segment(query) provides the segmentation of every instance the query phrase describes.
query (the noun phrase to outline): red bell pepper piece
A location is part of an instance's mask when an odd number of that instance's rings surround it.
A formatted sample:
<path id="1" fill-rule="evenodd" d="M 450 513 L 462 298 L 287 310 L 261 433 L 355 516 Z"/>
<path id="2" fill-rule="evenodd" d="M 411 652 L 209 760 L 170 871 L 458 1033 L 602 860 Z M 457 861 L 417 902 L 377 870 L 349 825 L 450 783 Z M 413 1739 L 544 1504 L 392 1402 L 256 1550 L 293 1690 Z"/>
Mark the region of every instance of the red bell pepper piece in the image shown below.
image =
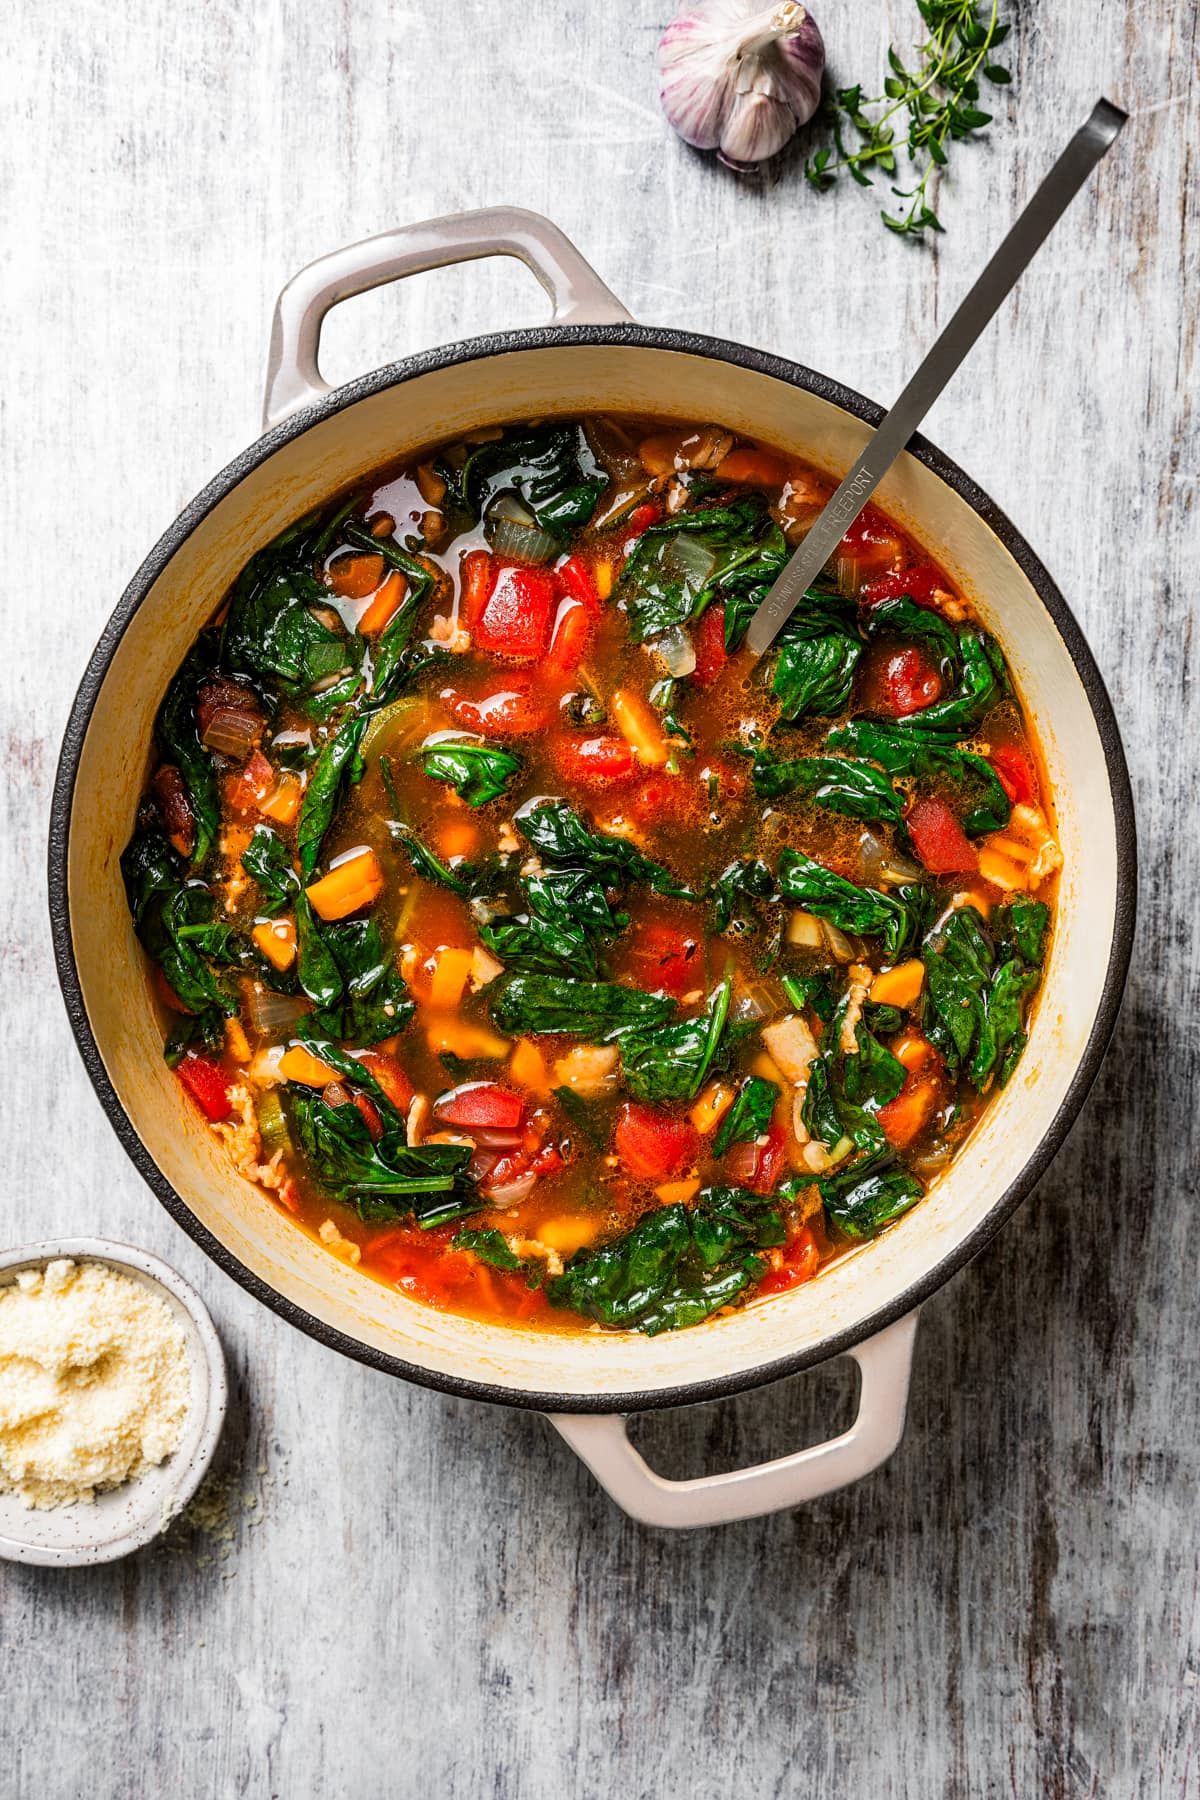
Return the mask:
<path id="1" fill-rule="evenodd" d="M 865 700 L 869 710 L 895 717 L 902 717 L 922 710 L 940 698 L 943 684 L 939 672 L 926 652 L 918 646 L 905 645 L 885 652 L 868 671 Z"/>
<path id="2" fill-rule="evenodd" d="M 473 631 L 481 617 L 496 580 L 497 561 L 487 550 L 475 549 L 466 553 L 462 560 L 460 578 L 459 622 L 468 630 Z"/>
<path id="3" fill-rule="evenodd" d="M 638 1179 L 662 1181 L 678 1174 L 695 1160 L 699 1146 L 698 1134 L 688 1118 L 676 1118 L 650 1107 L 628 1101 L 621 1109 L 614 1133 L 614 1149 L 627 1173 Z"/>
<path id="4" fill-rule="evenodd" d="M 544 655 L 558 597 L 557 583 L 553 572 L 544 568 L 505 564 L 500 566 L 493 586 L 473 631 L 474 645 L 483 652 L 533 663 Z"/>
<path id="5" fill-rule="evenodd" d="M 663 516 L 662 508 L 653 502 L 646 502 L 634 509 L 626 523 L 626 536 L 636 538 L 651 526 L 658 523 Z"/>
<path id="6" fill-rule="evenodd" d="M 210 1122 L 217 1123 L 227 1118 L 231 1109 L 229 1087 L 224 1073 L 218 1064 L 205 1057 L 190 1052 L 179 1064 L 176 1072 L 181 1082 Z"/>
<path id="7" fill-rule="evenodd" d="M 705 610 L 692 634 L 696 663 L 692 676 L 693 682 L 702 687 L 708 687 L 716 680 L 723 670 L 727 661 L 725 642 L 725 610 L 723 605 L 712 605 Z"/>
<path id="8" fill-rule="evenodd" d="M 935 797 L 920 799 L 905 818 L 905 824 L 917 855 L 927 870 L 934 874 L 952 874 L 972 872 L 978 869 L 977 853 L 967 838 L 958 820 L 945 803 Z"/>
<path id="9" fill-rule="evenodd" d="M 569 597 L 560 603 L 555 621 L 550 648 L 544 666 L 559 674 L 572 675 L 582 661 L 592 637 L 594 615 L 588 607 L 573 597 Z"/>
<path id="10" fill-rule="evenodd" d="M 562 586 L 570 597 L 578 601 L 594 614 L 599 614 L 604 608 L 589 567 L 579 556 L 574 555 L 567 558 L 558 568 L 556 572 Z"/>
<path id="11" fill-rule="evenodd" d="M 801 1226 L 782 1249 L 782 1261 L 779 1267 L 768 1271 L 757 1289 L 761 1296 L 787 1291 L 809 1280 L 816 1274 L 820 1261 L 820 1253 L 811 1227 Z"/>
<path id="12" fill-rule="evenodd" d="M 875 507 L 868 504 L 853 522 L 840 542 L 835 556 L 853 562 L 861 569 L 872 567 L 882 569 L 897 560 L 903 550 L 902 542 L 891 522 Z"/>
<path id="13" fill-rule="evenodd" d="M 440 1120 L 465 1129 L 518 1130 L 524 1120 L 526 1104 L 523 1096 L 494 1084 L 480 1082 L 469 1084 L 452 1091 L 435 1102 L 434 1110 Z"/>
<path id="14" fill-rule="evenodd" d="M 947 591 L 948 584 L 941 571 L 931 564 L 914 565 L 899 573 L 888 573 L 874 579 L 864 587 L 861 597 L 864 603 L 871 605 L 887 599 L 907 596 L 917 604 L 937 611 L 935 595 L 938 590 Z"/>
<path id="15" fill-rule="evenodd" d="M 533 736 L 545 731 L 550 719 L 549 701 L 533 694 L 530 676 L 514 673 L 502 682 L 486 684 L 469 693 L 450 689 L 443 690 L 440 697 L 459 725 L 486 738 L 502 739 Z"/>

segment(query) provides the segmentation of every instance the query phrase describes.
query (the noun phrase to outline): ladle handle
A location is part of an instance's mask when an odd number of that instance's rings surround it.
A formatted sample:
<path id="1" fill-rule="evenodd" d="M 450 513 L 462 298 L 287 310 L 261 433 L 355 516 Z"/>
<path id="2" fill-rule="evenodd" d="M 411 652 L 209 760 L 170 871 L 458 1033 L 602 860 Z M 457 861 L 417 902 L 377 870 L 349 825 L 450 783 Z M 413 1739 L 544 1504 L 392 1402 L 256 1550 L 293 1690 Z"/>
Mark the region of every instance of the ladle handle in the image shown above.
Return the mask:
<path id="1" fill-rule="evenodd" d="M 750 620 L 746 643 L 755 656 L 765 652 L 832 555 L 847 530 L 1093 170 L 1106 153 L 1126 121 L 1127 114 L 1102 98 L 1047 174 L 983 270 Z"/>

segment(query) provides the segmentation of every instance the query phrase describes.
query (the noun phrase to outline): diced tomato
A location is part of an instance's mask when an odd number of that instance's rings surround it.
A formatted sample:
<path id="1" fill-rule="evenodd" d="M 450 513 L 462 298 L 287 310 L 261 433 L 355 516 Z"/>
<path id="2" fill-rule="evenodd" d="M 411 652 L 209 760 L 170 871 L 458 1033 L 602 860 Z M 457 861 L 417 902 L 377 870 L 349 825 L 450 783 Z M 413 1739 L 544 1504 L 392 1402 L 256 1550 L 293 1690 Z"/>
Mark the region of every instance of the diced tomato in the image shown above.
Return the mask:
<path id="1" fill-rule="evenodd" d="M 163 828 L 174 847 L 184 856 L 190 855 L 195 841 L 195 822 L 188 791 L 178 767 L 172 764 L 161 764 L 150 784 Z"/>
<path id="2" fill-rule="evenodd" d="M 941 571 L 930 563 L 911 567 L 899 573 L 888 573 L 873 580 L 864 587 L 861 598 L 868 605 L 888 599 L 907 596 L 917 604 L 937 611 L 936 593 L 948 591 L 948 584 Z"/>
<path id="3" fill-rule="evenodd" d="M 934 797 L 918 800 L 904 820 L 917 855 L 927 870 L 934 874 L 955 874 L 975 871 L 978 866 L 977 853 L 967 838 L 958 820 L 945 803 Z"/>
<path id="4" fill-rule="evenodd" d="M 875 507 L 868 504 L 853 522 L 841 540 L 835 555 L 852 562 L 861 570 L 869 568 L 883 569 L 897 560 L 903 550 L 902 541 L 890 521 Z"/>
<path id="5" fill-rule="evenodd" d="M 640 536 L 646 529 L 659 522 L 663 516 L 662 508 L 654 503 L 648 502 L 640 505 L 633 510 L 626 524 L 625 530 L 627 538 Z"/>
<path id="6" fill-rule="evenodd" d="M 557 569 L 558 578 L 567 595 L 578 601 L 593 614 L 599 614 L 602 609 L 602 603 L 590 569 L 580 557 L 574 555 L 567 558 Z"/>
<path id="7" fill-rule="evenodd" d="M 920 711 L 941 697 L 943 683 L 938 670 L 925 650 L 915 645 L 877 647 L 868 657 L 860 684 L 863 706 L 869 711 L 893 717 L 902 717 Z"/>
<path id="8" fill-rule="evenodd" d="M 560 601 L 545 666 L 557 673 L 567 675 L 574 673 L 586 653 L 593 633 L 594 615 L 588 607 L 572 596 Z"/>
<path id="9" fill-rule="evenodd" d="M 200 1055 L 188 1053 L 179 1064 L 176 1072 L 181 1082 L 210 1122 L 219 1122 L 227 1118 L 231 1109 L 229 1089 L 225 1075 L 219 1065 Z"/>
<path id="10" fill-rule="evenodd" d="M 756 1193 L 765 1194 L 772 1192 L 783 1175 L 786 1162 L 786 1137 L 782 1128 L 773 1118 L 762 1140 L 745 1140 L 728 1151 L 724 1160 L 728 1180 L 735 1185 L 745 1187 Z"/>
<path id="11" fill-rule="evenodd" d="M 632 821 L 643 829 L 652 829 L 672 820 L 681 821 L 686 817 L 694 817 L 698 810 L 696 790 L 679 776 L 655 774 L 643 781 L 628 802 L 627 811 Z"/>
<path id="12" fill-rule="evenodd" d="M 1037 804 L 1038 787 L 1031 760 L 1023 749 L 1015 744 L 995 744 L 990 749 L 987 759 L 995 771 L 1010 800 L 1015 804 Z"/>
<path id="13" fill-rule="evenodd" d="M 635 778 L 640 766 L 632 746 L 622 737 L 610 734 L 594 736 L 571 734 L 555 738 L 552 748 L 555 764 L 566 781 L 590 788 L 605 787 Z"/>
<path id="14" fill-rule="evenodd" d="M 770 451 L 743 446 L 730 451 L 717 466 L 715 473 L 718 479 L 770 489 L 781 489 L 790 476 L 789 463 L 780 455 Z"/>
<path id="15" fill-rule="evenodd" d="M 806 1282 L 816 1274 L 820 1260 L 820 1253 L 812 1230 L 807 1226 L 801 1226 L 782 1249 L 782 1260 L 779 1267 L 770 1269 L 759 1286 L 758 1294 L 765 1295 L 783 1292 Z"/>
<path id="16" fill-rule="evenodd" d="M 547 1313 L 550 1307 L 543 1292 L 529 1288 L 522 1273 L 497 1270 L 485 1264 L 471 1252 L 451 1249 L 450 1240 L 462 1227 L 458 1224 L 424 1233 L 412 1225 L 373 1236 L 364 1247 L 364 1262 L 405 1292 L 433 1307 L 459 1306 L 485 1314 L 499 1314 L 521 1320 Z"/>
<path id="17" fill-rule="evenodd" d="M 518 1130 L 525 1117 L 526 1102 L 523 1096 L 494 1084 L 480 1082 L 467 1084 L 441 1097 L 435 1104 L 434 1110 L 440 1120 L 465 1129 Z"/>
<path id="18" fill-rule="evenodd" d="M 262 802 L 274 787 L 275 773 L 271 764 L 261 752 L 256 750 L 239 776 L 231 779 L 226 788 L 226 807 L 233 816 L 244 819 L 258 815 Z"/>
<path id="19" fill-rule="evenodd" d="M 565 1165 L 560 1148 L 554 1144 L 549 1144 L 540 1149 L 533 1157 L 528 1166 L 528 1172 L 541 1177 L 559 1172 Z"/>
<path id="20" fill-rule="evenodd" d="M 628 1102 L 621 1107 L 614 1134 L 614 1149 L 626 1171 L 637 1179 L 660 1181 L 680 1173 L 694 1161 L 699 1148 L 699 1136 L 689 1119 L 673 1117 L 656 1109 L 633 1102 Z"/>
<path id="21" fill-rule="evenodd" d="M 535 661 L 544 655 L 558 596 L 557 584 L 553 572 L 544 568 L 502 563 L 473 631 L 475 647 L 484 652 L 527 662 Z"/>
<path id="22" fill-rule="evenodd" d="M 645 991 L 662 992 L 677 997 L 704 984 L 704 957 L 702 939 L 697 935 L 671 923 L 656 921 L 634 926 L 623 961 L 623 968 Z"/>
<path id="23" fill-rule="evenodd" d="M 725 642 L 725 610 L 723 605 L 711 605 L 705 610 L 692 634 L 696 663 L 691 679 L 700 687 L 708 687 L 716 680 L 723 670 L 727 661 Z"/>
<path id="24" fill-rule="evenodd" d="M 889 1142 L 896 1148 L 906 1148 L 929 1123 L 942 1100 L 944 1088 L 944 1062 L 932 1044 L 922 1037 L 911 1035 L 892 1047 L 898 1055 L 903 1049 L 902 1059 L 906 1070 L 905 1082 L 896 1098 L 878 1110 L 877 1116 L 879 1124 Z"/>
<path id="25" fill-rule="evenodd" d="M 443 690 L 440 697 L 458 724 L 468 730 L 489 738 L 499 739 L 528 737 L 540 734 L 547 728 L 550 716 L 549 701 L 532 691 L 531 677 L 515 673 L 498 686 L 493 682 L 471 693 L 450 689 Z"/>
<path id="26" fill-rule="evenodd" d="M 460 577 L 459 621 L 468 631 L 474 631 L 495 584 L 497 564 L 495 559 L 487 550 L 475 549 L 466 553 L 462 559 Z"/>
<path id="27" fill-rule="evenodd" d="M 390 1103 L 402 1114 L 407 1114 L 414 1095 L 414 1087 L 403 1067 L 394 1056 L 378 1049 L 362 1052 L 359 1059 L 368 1073 L 373 1077 Z"/>

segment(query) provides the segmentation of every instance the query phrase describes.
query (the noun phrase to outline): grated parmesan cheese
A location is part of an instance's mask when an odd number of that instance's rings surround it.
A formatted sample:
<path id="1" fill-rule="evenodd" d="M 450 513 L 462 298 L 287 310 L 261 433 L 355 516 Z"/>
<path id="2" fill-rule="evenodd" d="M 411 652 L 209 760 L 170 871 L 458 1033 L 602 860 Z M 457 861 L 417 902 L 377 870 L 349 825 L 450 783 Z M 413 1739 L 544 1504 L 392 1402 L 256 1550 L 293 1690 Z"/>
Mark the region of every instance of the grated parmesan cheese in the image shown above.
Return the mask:
<path id="1" fill-rule="evenodd" d="M 178 1447 L 190 1396 L 189 1360 L 184 1332 L 167 1305 L 141 1283 L 104 1265 L 57 1259 L 41 1270 L 22 1270 L 12 1284 L 0 1288 L 0 1492 L 16 1492 L 30 1508 L 94 1501 L 97 1492 L 117 1486 L 162 1462 Z"/>

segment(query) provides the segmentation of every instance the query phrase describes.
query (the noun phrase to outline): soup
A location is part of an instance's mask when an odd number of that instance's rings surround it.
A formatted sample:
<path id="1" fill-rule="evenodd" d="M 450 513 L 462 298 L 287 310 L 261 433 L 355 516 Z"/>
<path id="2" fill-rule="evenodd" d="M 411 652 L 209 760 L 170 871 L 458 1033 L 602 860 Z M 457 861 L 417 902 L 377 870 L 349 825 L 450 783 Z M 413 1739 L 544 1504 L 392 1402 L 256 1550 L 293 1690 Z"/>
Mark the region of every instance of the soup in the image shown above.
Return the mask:
<path id="1" fill-rule="evenodd" d="M 751 614 L 832 491 L 818 471 L 715 426 L 595 417 L 481 430 L 378 477 L 253 555 L 171 683 L 156 720 L 153 769 L 122 867 L 134 923 L 152 966 L 168 1061 L 244 1175 L 336 1255 L 421 1302 L 515 1325 L 662 1332 L 789 1290 L 920 1203 L 1020 1059 L 1047 949 L 1058 853 L 1038 758 L 1000 648 L 931 557 L 879 510 L 868 506 L 763 660 L 742 647 Z"/>

